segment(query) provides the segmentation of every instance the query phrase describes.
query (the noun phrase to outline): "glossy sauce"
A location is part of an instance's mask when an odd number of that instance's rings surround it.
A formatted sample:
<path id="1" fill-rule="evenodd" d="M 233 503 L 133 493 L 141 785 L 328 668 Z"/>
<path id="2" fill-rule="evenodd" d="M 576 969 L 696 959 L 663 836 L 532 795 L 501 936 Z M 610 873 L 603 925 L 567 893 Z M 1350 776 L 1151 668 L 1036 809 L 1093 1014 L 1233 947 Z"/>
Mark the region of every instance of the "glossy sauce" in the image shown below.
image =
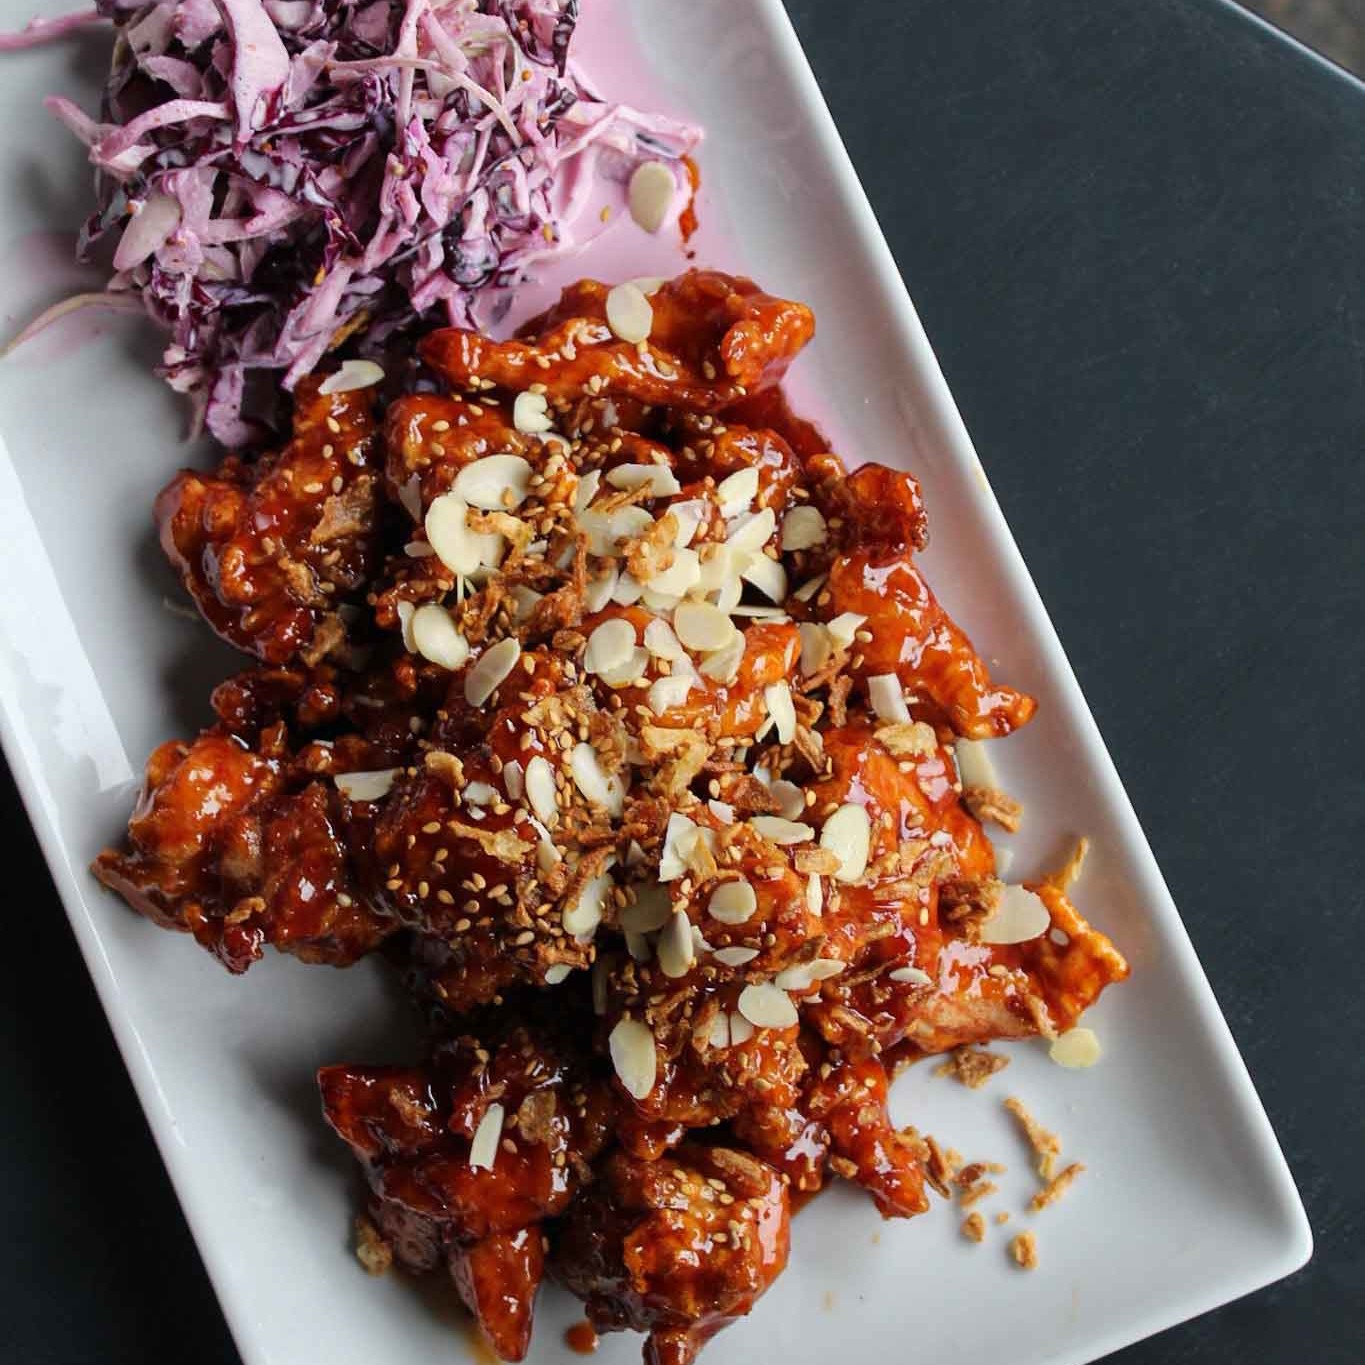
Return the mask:
<path id="1" fill-rule="evenodd" d="M 584 1320 L 571 1325 L 565 1331 L 564 1336 L 566 1345 L 577 1354 L 588 1355 L 595 1353 L 599 1345 L 599 1337 L 590 1322 Z"/>

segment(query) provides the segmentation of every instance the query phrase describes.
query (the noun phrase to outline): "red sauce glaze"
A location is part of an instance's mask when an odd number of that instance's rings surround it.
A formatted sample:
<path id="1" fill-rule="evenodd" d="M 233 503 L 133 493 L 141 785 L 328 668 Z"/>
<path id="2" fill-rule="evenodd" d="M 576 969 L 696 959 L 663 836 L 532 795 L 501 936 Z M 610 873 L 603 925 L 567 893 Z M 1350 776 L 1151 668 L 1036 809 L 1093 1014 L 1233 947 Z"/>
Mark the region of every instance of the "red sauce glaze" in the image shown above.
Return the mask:
<path id="1" fill-rule="evenodd" d="M 500 1359 L 526 1355 L 538 1286 L 548 1272 L 584 1299 L 589 1317 L 567 1339 L 586 1353 L 600 1331 L 641 1330 L 651 1365 L 687 1365 L 712 1334 L 750 1309 L 787 1262 L 790 1213 L 836 1177 L 865 1188 L 885 1217 L 912 1217 L 926 1208 L 926 1146 L 887 1114 L 889 1076 L 900 1061 L 962 1044 L 1063 1031 L 1128 967 L 1075 908 L 1061 878 L 1030 884 L 1049 913 L 1049 931 L 1023 944 L 987 945 L 978 930 L 1000 893 L 993 848 L 957 780 L 956 742 L 1008 734 L 1032 718 L 1034 701 L 991 674 L 919 571 L 929 527 L 915 477 L 875 464 L 849 472 L 818 430 L 791 412 L 779 382 L 815 328 L 809 309 L 730 276 L 695 270 L 654 290 L 648 342 L 624 343 L 606 325 L 607 284 L 584 280 L 510 342 L 445 328 L 420 343 L 431 390 L 397 397 L 378 418 L 370 391 L 328 396 L 305 384 L 285 449 L 175 479 L 157 505 L 165 548 L 207 620 L 257 662 L 215 690 L 213 726 L 153 752 L 124 848 L 100 855 L 95 874 L 156 923 L 188 932 L 237 972 L 272 944 L 307 961 L 345 965 L 382 945 L 428 1024 L 425 1056 L 410 1066 L 325 1066 L 318 1077 L 325 1117 L 366 1171 L 369 1235 L 410 1272 L 443 1271 Z M 712 634 L 686 631 L 663 575 L 675 570 L 716 608 Z M 490 497 L 465 470 L 492 455 L 511 471 Z M 866 859 L 827 822 L 866 818 Z M 875 679 L 894 678 L 906 709 L 879 715 Z M 432 531 L 453 508 L 480 551 Z M 474 685 L 496 649 L 506 665 L 485 687 Z"/>
<path id="2" fill-rule="evenodd" d="M 566 1345 L 577 1354 L 588 1355 L 595 1353 L 599 1345 L 599 1338 L 591 1323 L 585 1320 L 571 1325 L 565 1332 Z"/>
<path id="3" fill-rule="evenodd" d="M 691 191 L 688 201 L 679 218 L 679 226 L 683 243 L 688 243 L 698 227 L 697 198 L 701 181 L 700 168 L 691 156 L 684 156 L 683 161 Z"/>

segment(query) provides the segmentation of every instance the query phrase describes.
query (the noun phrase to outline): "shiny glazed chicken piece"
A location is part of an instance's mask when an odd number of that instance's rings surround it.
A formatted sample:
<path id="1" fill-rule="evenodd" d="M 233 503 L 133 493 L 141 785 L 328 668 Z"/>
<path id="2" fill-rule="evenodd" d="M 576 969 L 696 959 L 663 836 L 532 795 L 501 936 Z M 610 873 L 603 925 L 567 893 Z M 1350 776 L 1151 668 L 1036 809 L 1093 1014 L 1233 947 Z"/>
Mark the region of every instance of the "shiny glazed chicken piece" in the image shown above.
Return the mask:
<path id="1" fill-rule="evenodd" d="M 397 921 L 373 908 L 368 893 L 374 803 L 350 800 L 335 784 L 333 774 L 389 768 L 411 740 L 406 711 L 383 676 L 367 685 L 353 679 L 344 694 L 332 670 L 254 669 L 220 685 L 213 696 L 220 722 L 191 742 L 171 741 L 159 747 L 148 761 L 142 793 L 129 823 L 127 848 L 106 850 L 94 862 L 95 875 L 141 913 L 166 928 L 189 932 L 233 972 L 243 972 L 270 945 L 310 962 L 350 965 L 399 928 Z M 312 732 L 341 723 L 350 709 L 370 728 L 316 744 Z"/>
<path id="2" fill-rule="evenodd" d="M 448 329 L 431 333 L 418 346 L 424 360 L 457 388 L 467 388 L 472 378 L 515 392 L 541 382 L 552 396 L 578 397 L 589 392 L 610 393 L 642 404 L 663 405 L 699 412 L 716 412 L 751 393 L 777 385 L 792 360 L 814 334 L 814 317 L 805 305 L 764 294 L 751 280 L 696 269 L 666 283 L 648 297 L 654 321 L 648 341 L 636 344 L 616 339 L 605 321 L 608 285 L 587 279 L 568 288 L 554 307 L 522 328 L 525 340 L 497 342 L 468 330 Z"/>
<path id="3" fill-rule="evenodd" d="M 346 631 L 337 607 L 362 591 L 377 562 L 379 506 L 371 389 L 321 394 L 317 378 L 302 382 L 296 396 L 293 439 L 281 450 L 252 462 L 230 454 L 214 475 L 184 469 L 158 496 L 155 511 L 162 547 L 209 625 L 230 644 L 273 665 L 298 660 L 314 664 L 345 643 Z"/>
<path id="4" fill-rule="evenodd" d="M 522 1360 L 529 1344 L 535 1298 L 544 1270 L 543 1220 L 562 1212 L 591 1173 L 590 1164 L 608 1141 L 611 1114 L 609 1094 L 572 1045 L 539 1029 L 513 1026 L 498 1040 L 465 1035 L 439 1048 L 431 1062 L 421 1068 L 328 1066 L 318 1076 L 326 1119 L 364 1164 L 372 1191 L 371 1214 L 378 1231 L 403 1266 L 421 1273 L 444 1264 L 490 1347 L 504 1360 Z"/>
<path id="5" fill-rule="evenodd" d="M 689 1143 L 652 1162 L 617 1152 L 605 1158 L 594 1184 L 571 1207 L 553 1243 L 551 1273 L 586 1303 L 590 1321 L 599 1331 L 632 1330 L 646 1332 L 645 1365 L 687 1365 L 718 1330 L 747 1313 L 785 1267 L 789 1248 L 790 1208 L 786 1184 L 776 1171 L 747 1152 L 728 1147 L 707 1147 Z"/>

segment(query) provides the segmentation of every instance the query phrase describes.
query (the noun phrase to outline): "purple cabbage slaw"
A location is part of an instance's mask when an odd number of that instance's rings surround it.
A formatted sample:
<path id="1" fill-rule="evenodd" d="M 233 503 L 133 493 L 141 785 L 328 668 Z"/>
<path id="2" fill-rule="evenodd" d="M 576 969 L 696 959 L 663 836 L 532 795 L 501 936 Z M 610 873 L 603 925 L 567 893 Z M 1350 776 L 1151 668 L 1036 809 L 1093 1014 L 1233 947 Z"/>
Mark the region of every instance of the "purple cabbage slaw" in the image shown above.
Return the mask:
<path id="1" fill-rule="evenodd" d="M 601 99 L 567 58 L 578 15 L 578 0 L 155 0 L 98 0 L 98 12 L 116 25 L 113 61 L 98 122 L 66 98 L 48 98 L 46 105 L 87 145 L 96 174 L 97 207 L 80 233 L 81 256 L 114 242 L 113 275 L 106 294 L 81 299 L 126 307 L 131 294 L 170 334 L 159 373 L 196 403 L 196 420 L 226 445 L 247 445 L 268 434 L 278 384 L 290 388 L 333 348 L 378 357 L 419 324 L 488 325 L 510 304 L 510 290 L 540 263 L 573 245 L 573 226 L 600 176 L 626 185 L 640 163 L 659 160 L 674 174 L 679 210 L 691 192 L 682 159 L 701 139 L 696 127 Z M 31 26 L 1 46 L 23 47 L 92 21 L 87 14 Z"/>

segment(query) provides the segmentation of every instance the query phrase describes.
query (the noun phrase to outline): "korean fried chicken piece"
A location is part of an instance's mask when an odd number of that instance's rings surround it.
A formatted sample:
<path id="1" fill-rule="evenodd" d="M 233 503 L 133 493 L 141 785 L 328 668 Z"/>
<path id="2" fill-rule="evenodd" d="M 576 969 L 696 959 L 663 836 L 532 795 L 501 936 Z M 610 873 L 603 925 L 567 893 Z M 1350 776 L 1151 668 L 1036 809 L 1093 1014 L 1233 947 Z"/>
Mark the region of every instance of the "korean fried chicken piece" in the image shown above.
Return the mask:
<path id="1" fill-rule="evenodd" d="M 1050 916 L 1050 929 L 1035 938 L 1013 945 L 986 945 L 967 936 L 947 939 L 939 956 L 933 989 L 920 992 L 908 1014 L 904 1040 L 920 1052 L 935 1053 L 972 1043 L 1039 1035 L 1052 1038 L 1072 1027 L 1108 986 L 1129 976 L 1128 963 L 1105 935 L 1091 927 L 1060 888 L 1047 883 L 1029 883 L 1026 888 L 1038 894 Z"/>
<path id="2" fill-rule="evenodd" d="M 441 1045 L 427 1065 L 416 1068 L 329 1066 L 318 1073 L 325 1117 L 364 1165 L 372 1191 L 371 1216 L 401 1264 L 419 1273 L 444 1264 L 490 1347 L 504 1360 L 522 1360 L 529 1342 L 535 1296 L 543 1273 L 543 1220 L 562 1212 L 587 1177 L 610 1132 L 610 1098 L 585 1058 L 563 1038 L 517 1025 L 485 1039 L 467 1035 Z"/>
<path id="3" fill-rule="evenodd" d="M 172 741 L 160 747 L 150 758 L 143 791 L 129 825 L 129 850 L 106 850 L 94 862 L 95 875 L 136 909 L 163 927 L 186 931 L 235 973 L 243 972 L 270 945 L 310 962 L 347 966 L 374 948 L 398 926 L 373 910 L 357 884 L 355 864 L 366 834 L 340 793 L 317 780 L 300 786 L 286 774 L 287 762 L 269 752 L 254 751 L 233 735 L 209 733 L 189 744 Z"/>
<path id="4" fill-rule="evenodd" d="M 689 1143 L 654 1161 L 642 1161 L 619 1152 L 606 1157 L 595 1183 L 571 1207 L 553 1244 L 551 1272 L 586 1303 L 590 1320 L 599 1331 L 631 1329 L 649 1333 L 644 1355 L 646 1365 L 688 1365 L 708 1339 L 734 1319 L 746 1315 L 785 1266 L 789 1247 L 789 1203 L 786 1185 L 776 1171 L 748 1153 L 728 1147 L 706 1147 Z"/>
<path id="5" fill-rule="evenodd" d="M 551 395 L 576 397 L 588 391 L 618 394 L 643 403 L 714 412 L 752 392 L 778 384 L 789 363 L 814 334 L 814 318 L 806 306 L 764 294 L 751 280 L 695 269 L 661 286 L 648 298 L 654 317 L 649 339 L 638 344 L 617 339 L 606 322 L 607 284 L 586 280 L 565 290 L 558 305 L 522 329 L 528 340 L 496 342 L 472 332 L 452 328 L 430 334 L 418 347 L 424 360 L 457 388 L 468 388 L 472 379 L 518 391 L 540 382 Z"/>
<path id="6" fill-rule="evenodd" d="M 97 878 L 162 927 L 188 931 L 233 972 L 243 972 L 269 944 L 309 962 L 349 965 L 399 928 L 397 921 L 375 909 L 368 893 L 374 802 L 350 799 L 334 782 L 335 774 L 390 769 L 413 740 L 397 685 L 383 672 L 343 688 L 333 670 L 253 669 L 219 686 L 213 698 L 221 720 L 193 741 L 164 743 L 149 759 L 142 792 L 129 824 L 127 849 L 102 852 L 93 865 Z M 319 743 L 313 732 L 342 722 L 352 710 L 365 727 Z"/>
<path id="7" fill-rule="evenodd" d="M 337 606 L 361 592 L 377 563 L 379 505 L 371 389 L 321 394 L 318 380 L 305 380 L 297 393 L 293 439 L 280 451 L 251 462 L 231 454 L 212 476 L 185 469 L 158 496 L 155 513 L 163 548 L 207 622 L 226 642 L 269 663 L 316 662 L 345 643 L 346 631 Z"/>
<path id="8" fill-rule="evenodd" d="M 833 887 L 824 909 L 825 952 L 849 961 L 850 970 L 828 982 L 805 1014 L 829 1044 L 855 1053 L 891 1050 L 902 1043 L 928 1053 L 999 1037 L 1051 1036 L 1070 1027 L 1108 985 L 1127 976 L 1127 964 L 1106 937 L 1088 926 L 1058 884 L 1027 884 L 1042 900 L 1052 920 L 1047 930 L 1020 944 L 981 943 L 978 926 L 990 915 L 1003 888 L 994 875 L 994 853 L 979 824 L 961 802 L 946 749 L 924 723 L 885 725 L 854 715 L 847 726 L 823 732 L 828 770 L 810 785 L 817 810 L 840 806 L 857 793 L 869 812 L 873 836 L 867 876 L 857 885 Z"/>

